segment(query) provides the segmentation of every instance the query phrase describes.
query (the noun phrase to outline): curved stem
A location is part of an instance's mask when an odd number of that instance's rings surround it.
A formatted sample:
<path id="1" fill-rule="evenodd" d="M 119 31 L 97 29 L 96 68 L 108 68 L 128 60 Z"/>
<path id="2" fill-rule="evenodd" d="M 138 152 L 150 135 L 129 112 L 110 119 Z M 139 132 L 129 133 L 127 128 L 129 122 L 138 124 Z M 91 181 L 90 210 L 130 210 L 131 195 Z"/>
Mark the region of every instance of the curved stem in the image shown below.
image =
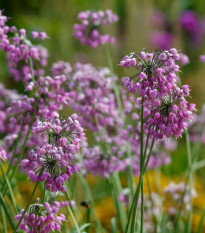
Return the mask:
<path id="1" fill-rule="evenodd" d="M 4 198 L 0 192 L 0 201 L 1 205 L 3 208 L 8 220 L 9 220 L 9 222 L 12 228 L 15 229 L 15 224 L 14 224 L 12 219 L 8 210 L 8 206 L 7 206 L 5 201 Z"/>
<path id="2" fill-rule="evenodd" d="M 81 174 L 80 176 L 80 180 L 82 184 L 87 197 L 89 202 L 91 206 L 91 212 L 93 216 L 94 221 L 96 225 L 100 231 L 101 232 L 105 232 L 105 231 L 102 226 L 98 218 L 94 209 L 94 202 L 89 186 L 86 181 L 84 177 Z"/>
<path id="3" fill-rule="evenodd" d="M 17 139 L 16 138 L 14 149 L 11 160 L 10 161 L 8 169 L 6 174 L 7 174 L 8 177 L 12 164 L 14 159 L 16 155 L 16 152 L 20 138 L 21 138 L 22 130 L 24 125 L 25 119 L 25 113 L 21 124 L 21 125 L 19 133 Z"/>
<path id="4" fill-rule="evenodd" d="M 189 134 L 187 130 L 185 134 L 186 136 L 186 142 L 187 150 L 188 162 L 189 170 L 188 174 L 189 182 L 189 209 L 190 207 L 189 212 L 188 229 L 187 233 L 190 233 L 191 232 L 192 224 L 192 213 L 193 209 L 192 202 L 192 164 L 191 147 L 190 143 Z"/>
<path id="5" fill-rule="evenodd" d="M 128 186 L 130 191 L 129 194 L 129 206 L 131 205 L 134 194 L 134 186 L 133 175 L 133 171 L 131 165 L 129 165 L 126 170 L 127 175 L 128 179 Z M 131 153 L 130 146 L 127 142 L 126 149 L 127 153 L 125 154 L 127 154 L 127 158 L 130 158 L 131 157 Z"/>
<path id="6" fill-rule="evenodd" d="M 14 197 L 12 189 L 7 177 L 4 170 L 2 165 L 0 161 L 0 168 L 4 177 L 5 180 L 10 193 L 11 199 L 12 204 L 17 215 L 18 212 L 16 203 Z"/>
<path id="7" fill-rule="evenodd" d="M 141 222 L 140 229 L 140 233 L 143 233 L 143 228 L 144 224 L 143 226 L 144 220 L 144 186 L 143 179 L 142 177 L 141 188 Z"/>
<path id="8" fill-rule="evenodd" d="M 140 138 L 140 173 L 141 181 L 139 186 L 139 190 L 140 192 L 140 187 L 142 187 L 143 183 L 143 178 L 144 160 L 143 146 L 144 132 L 144 98 L 142 98 L 141 107 L 141 122 L 140 120 L 141 125 Z M 138 203 L 135 203 L 131 225 L 131 232 L 135 232 L 136 223 L 137 205 Z M 143 217 L 144 213 L 144 209 L 142 204 L 141 206 L 141 214 Z M 143 229 L 143 222 L 144 222 L 142 218 L 141 219 L 141 226 Z M 144 195 L 141 195 L 142 198 L 144 198 Z M 142 203 L 145 200 L 141 200 Z M 138 194 L 138 198 L 139 200 L 139 196 Z M 136 201 L 138 202 L 138 200 Z"/>
<path id="9" fill-rule="evenodd" d="M 75 225 L 76 231 L 77 233 L 81 233 L 79 226 L 74 214 L 72 209 L 70 208 L 72 207 L 67 207 L 70 214 L 72 218 Z"/>
<path id="10" fill-rule="evenodd" d="M 7 233 L 7 227 L 5 215 L 4 210 L 2 206 L 0 206 L 1 216 L 3 224 L 3 233 Z"/>
<path id="11" fill-rule="evenodd" d="M 121 227 L 123 231 L 124 232 L 126 225 L 126 212 L 124 207 L 120 201 L 118 197 L 119 194 L 121 190 L 120 183 L 118 180 L 119 177 L 117 177 L 118 174 L 116 173 L 112 175 L 111 175 L 109 179 L 108 178 L 109 184 L 110 186 L 112 191 L 114 203 L 115 203 L 116 210 L 118 214 L 120 221 Z"/>
<path id="12" fill-rule="evenodd" d="M 36 182 L 35 186 L 31 195 L 27 204 L 26 208 L 25 208 L 19 221 L 16 226 L 15 231 L 14 229 L 14 233 L 16 233 L 21 222 L 22 222 L 23 218 L 24 217 L 27 210 L 31 202 L 33 197 L 38 185 L 38 182 Z"/>
<path id="13" fill-rule="evenodd" d="M 140 190 L 142 179 L 143 176 L 146 170 L 152 151 L 154 144 L 155 140 L 153 137 L 152 143 L 150 147 L 149 153 L 143 169 L 143 173 L 140 173 L 139 181 L 137 186 L 133 200 L 133 202 L 131 208 L 129 212 L 128 220 L 126 228 L 125 233 L 128 233 L 130 226 L 131 219 L 133 222 L 133 217 L 135 220 L 136 216 L 136 212 L 138 204 Z M 134 218 L 132 214 L 134 213 Z M 132 233 L 133 233 L 133 231 L 129 231 Z"/>

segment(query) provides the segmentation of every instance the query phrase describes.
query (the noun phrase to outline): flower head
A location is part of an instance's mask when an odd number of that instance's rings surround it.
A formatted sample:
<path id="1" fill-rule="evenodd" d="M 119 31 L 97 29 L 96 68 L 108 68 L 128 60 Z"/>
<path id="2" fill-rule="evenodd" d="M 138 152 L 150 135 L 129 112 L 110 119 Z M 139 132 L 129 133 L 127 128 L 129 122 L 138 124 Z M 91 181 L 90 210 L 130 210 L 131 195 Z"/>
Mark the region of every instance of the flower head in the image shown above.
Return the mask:
<path id="1" fill-rule="evenodd" d="M 78 39 L 79 39 L 82 44 L 85 44 L 93 48 L 105 43 L 113 43 L 115 42 L 115 38 L 110 36 L 107 34 L 100 34 L 100 30 L 102 26 L 115 22 L 118 20 L 118 16 L 115 14 L 110 10 L 106 10 L 105 12 L 101 11 L 93 12 L 95 11 L 88 11 L 90 10 L 78 13 L 78 18 L 81 22 L 81 24 L 76 24 L 73 26 L 74 36 Z"/>
<path id="2" fill-rule="evenodd" d="M 62 214 L 57 214 L 61 205 L 59 202 L 55 201 L 52 206 L 47 202 L 43 203 L 45 204 L 36 203 L 29 206 L 28 210 L 25 214 L 22 221 L 19 226 L 19 230 L 22 230 L 28 233 L 32 232 L 47 233 L 47 232 L 60 231 L 61 229 L 61 225 L 65 220 L 66 222 L 65 216 Z M 21 217 L 24 210 L 22 209 L 19 214 L 15 216 L 15 221 L 19 221 Z"/>

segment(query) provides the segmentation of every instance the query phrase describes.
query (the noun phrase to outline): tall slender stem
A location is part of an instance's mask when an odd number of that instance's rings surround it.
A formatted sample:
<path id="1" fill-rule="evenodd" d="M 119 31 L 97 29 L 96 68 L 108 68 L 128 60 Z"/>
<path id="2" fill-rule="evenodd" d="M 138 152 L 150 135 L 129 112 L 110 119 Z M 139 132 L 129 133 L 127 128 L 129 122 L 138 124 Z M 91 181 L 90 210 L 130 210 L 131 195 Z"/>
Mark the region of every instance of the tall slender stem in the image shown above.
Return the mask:
<path id="1" fill-rule="evenodd" d="M 144 187 L 143 178 L 142 176 L 141 189 L 141 222 L 140 229 L 140 233 L 143 233 L 143 229 L 144 215 Z"/>
<path id="2" fill-rule="evenodd" d="M 3 233 L 7 233 L 7 227 L 5 215 L 4 211 L 3 206 L 0 206 L 1 218 L 2 218 L 3 226 Z"/>
<path id="3" fill-rule="evenodd" d="M 23 119 L 21 124 L 19 133 L 14 145 L 14 149 L 13 152 L 9 165 L 8 169 L 6 175 L 7 173 L 7 177 L 8 176 L 13 163 L 13 161 L 16 155 L 16 151 L 18 146 L 19 140 L 21 139 L 23 126 L 24 126 L 25 119 L 25 115 L 24 113 Z"/>
<path id="4" fill-rule="evenodd" d="M 21 222 L 22 222 L 23 218 L 24 217 L 27 210 L 31 202 L 33 197 L 38 185 L 38 182 L 36 182 L 35 186 L 31 195 L 27 204 L 26 208 L 25 208 L 19 221 L 16 226 L 15 231 L 14 229 L 14 233 L 16 233 Z"/>
<path id="5" fill-rule="evenodd" d="M 0 192 L 0 201 L 1 205 L 0 206 L 2 206 L 9 222 L 12 228 L 15 229 L 15 224 L 13 223 L 13 219 L 12 219 L 8 210 L 8 206 L 7 206 L 3 196 Z"/>
<path id="6" fill-rule="evenodd" d="M 113 197 L 113 199 L 115 203 L 116 208 L 120 221 L 121 227 L 123 231 L 124 232 L 126 225 L 126 212 L 124 207 L 121 202 L 120 202 L 118 197 L 121 187 L 118 185 L 121 185 L 119 181 L 118 180 L 117 173 L 113 174 L 112 174 L 110 178 L 108 180 L 112 191 Z"/>
<path id="7" fill-rule="evenodd" d="M 187 130 L 185 134 L 186 138 L 186 145 L 187 149 L 188 163 L 189 169 L 188 173 L 189 183 L 189 212 L 188 229 L 187 233 L 191 233 L 192 223 L 192 213 L 193 209 L 192 200 L 192 164 L 191 147 L 190 143 L 189 134 Z"/>
<path id="8" fill-rule="evenodd" d="M 78 223 L 78 221 L 77 221 L 73 211 L 71 208 L 72 207 L 67 207 L 70 214 L 72 218 L 75 225 L 76 231 L 77 233 L 81 233 Z"/>
<path id="9" fill-rule="evenodd" d="M 4 177 L 5 180 L 10 193 L 11 199 L 12 204 L 16 213 L 18 212 L 16 203 L 14 197 L 12 189 L 7 177 L 4 170 L 2 165 L 0 161 L 0 168 Z"/>
<path id="10" fill-rule="evenodd" d="M 101 230 L 98 232 L 105 232 L 105 231 L 102 226 L 98 218 L 94 209 L 94 202 L 89 186 L 86 181 L 84 177 L 81 174 L 80 176 L 80 180 L 81 182 L 87 197 L 89 202 L 91 206 L 91 212 L 93 216 L 94 220 L 95 223 L 98 228 L 98 230 Z"/>
<path id="11" fill-rule="evenodd" d="M 133 177 L 133 173 L 131 165 L 130 164 L 127 168 L 126 173 L 127 171 L 128 182 L 129 192 L 130 190 L 129 195 L 129 205 L 130 207 L 134 194 L 134 184 Z M 131 153 L 130 146 L 127 142 L 126 149 L 127 153 L 125 154 L 127 154 L 127 158 L 130 158 L 131 157 Z"/>
<path id="12" fill-rule="evenodd" d="M 35 120 L 35 116 L 38 104 L 38 100 L 34 109 L 34 113 L 33 113 L 31 121 L 29 125 L 29 128 L 27 132 L 26 136 L 24 140 L 24 142 L 21 148 L 21 150 L 16 163 L 13 169 L 11 176 L 9 178 L 9 182 L 11 182 L 11 180 L 12 180 L 14 176 L 18 165 L 23 156 L 25 151 L 26 145 L 27 142 L 31 131 L 31 126 L 32 128 L 33 123 Z M 4 196 L 7 190 L 6 188 L 3 193 L 3 189 L 2 188 L 2 192 Z"/>
<path id="13" fill-rule="evenodd" d="M 155 140 L 153 137 L 152 142 L 150 148 L 149 153 L 146 159 L 143 170 L 143 173 L 140 173 L 139 181 L 135 192 L 133 200 L 132 205 L 129 212 L 128 220 L 125 232 L 126 233 L 129 231 L 131 221 L 136 218 L 136 212 L 138 204 L 140 190 L 143 174 L 145 173 L 152 151 L 154 144 Z M 133 233 L 132 229 L 130 232 Z M 135 225 L 135 222 L 134 223 Z"/>

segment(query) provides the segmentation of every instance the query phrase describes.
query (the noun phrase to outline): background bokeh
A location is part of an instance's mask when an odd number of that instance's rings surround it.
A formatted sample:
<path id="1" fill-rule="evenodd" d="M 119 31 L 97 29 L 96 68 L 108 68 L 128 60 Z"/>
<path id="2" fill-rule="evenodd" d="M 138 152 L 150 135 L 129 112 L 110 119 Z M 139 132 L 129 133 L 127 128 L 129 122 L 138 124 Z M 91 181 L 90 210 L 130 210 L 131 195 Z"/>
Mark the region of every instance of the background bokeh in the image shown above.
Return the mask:
<path id="1" fill-rule="evenodd" d="M 201 36 L 200 41 L 193 43 L 192 38 L 179 26 L 179 19 L 182 12 L 188 10 L 194 11 L 198 19 L 202 21 L 205 19 L 205 0 L 110 0 L 28 0 L 0 0 L 0 6 L 4 11 L 4 15 L 10 16 L 9 25 L 15 25 L 19 28 L 23 27 L 28 31 L 36 30 L 46 32 L 50 38 L 41 42 L 48 50 L 50 55 L 49 60 L 50 64 L 59 60 L 64 60 L 70 62 L 72 66 L 78 61 L 91 63 L 95 66 L 101 67 L 107 65 L 105 54 L 104 46 L 93 49 L 81 44 L 72 36 L 72 28 L 73 24 L 77 23 L 77 14 L 81 11 L 89 9 L 96 10 L 103 10 L 110 9 L 119 15 L 119 22 L 109 26 L 105 30 L 116 37 L 116 44 L 109 46 L 115 73 L 121 78 L 126 75 L 126 71 L 117 65 L 124 56 L 133 51 L 141 51 L 144 47 L 151 51 L 159 48 L 150 41 L 154 32 L 166 31 L 172 34 L 172 38 L 171 47 L 175 47 L 190 57 L 190 63 L 182 68 L 180 75 L 182 82 L 191 86 L 191 90 L 192 102 L 197 104 L 197 108 L 200 112 L 202 106 L 205 101 L 205 63 L 199 62 L 199 56 L 205 53 L 205 37 Z M 172 153 L 172 161 L 171 165 L 162 167 L 163 174 L 177 176 L 183 172 L 187 167 L 186 148 L 182 139 L 178 145 L 177 151 Z M 0 82 L 4 83 L 7 88 L 17 88 L 19 92 L 23 92 L 23 85 L 14 82 L 8 71 L 4 52 L 0 52 Z M 165 22 L 161 25 L 157 25 L 153 18 L 157 11 L 164 16 Z M 203 177 L 205 172 L 201 169 L 197 174 L 198 178 L 196 182 L 200 183 L 201 192 L 204 194 Z M 106 187 L 102 185 L 93 186 L 93 191 L 97 198 L 100 187 Z M 202 205 L 205 211 L 205 203 L 202 203 L 203 198 L 198 200 L 198 206 Z M 102 211 L 102 219 L 105 219 Z M 96 183 L 95 179 L 90 181 Z M 200 157 L 204 157 L 202 152 Z M 105 203 L 102 203 L 103 208 Z"/>

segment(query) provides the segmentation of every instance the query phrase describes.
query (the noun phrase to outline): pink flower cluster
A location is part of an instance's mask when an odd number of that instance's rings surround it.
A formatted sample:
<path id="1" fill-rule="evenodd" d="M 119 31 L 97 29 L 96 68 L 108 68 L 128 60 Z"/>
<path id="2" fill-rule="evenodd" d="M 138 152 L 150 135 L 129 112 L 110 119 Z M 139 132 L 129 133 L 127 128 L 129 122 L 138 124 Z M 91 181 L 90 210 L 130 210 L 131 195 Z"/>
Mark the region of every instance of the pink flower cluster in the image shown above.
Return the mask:
<path id="1" fill-rule="evenodd" d="M 8 18 L 2 14 L 2 11 L 0 11 L 0 49 L 4 50 L 7 54 L 7 58 L 9 62 L 9 67 L 11 68 L 15 66 L 21 60 L 27 60 L 30 58 L 41 61 L 40 60 L 41 55 L 39 50 L 40 49 L 32 45 L 30 41 L 27 39 L 26 30 L 22 28 L 23 29 L 17 30 L 18 29 L 14 26 L 8 26 L 7 24 Z M 47 36 L 45 32 L 32 32 L 32 36 L 34 39 L 38 38 L 43 40 L 43 39 L 47 38 Z M 8 35 L 10 32 L 12 35 L 10 38 Z M 36 36 L 33 35 L 36 34 Z"/>
<path id="2" fill-rule="evenodd" d="M 32 132 L 39 134 L 46 134 L 48 137 L 48 144 L 46 145 L 30 151 L 28 154 L 28 158 L 21 161 L 21 165 L 24 167 L 30 167 L 33 169 L 28 172 L 28 175 L 32 182 L 38 182 L 45 181 L 47 190 L 51 190 L 53 192 L 60 191 L 65 192 L 65 188 L 63 185 L 69 178 L 72 174 L 78 171 L 78 167 L 74 164 L 75 154 L 80 150 L 81 142 L 85 139 L 83 129 L 77 120 L 77 116 L 78 115 L 74 114 L 66 119 L 62 119 L 56 118 L 53 123 L 49 122 L 45 122 L 37 121 L 32 128 Z"/>
<path id="3" fill-rule="evenodd" d="M 35 233 L 33 232 L 46 233 L 56 231 L 60 231 L 61 229 L 61 224 L 65 221 L 66 221 L 64 214 L 58 214 L 59 210 L 62 206 L 65 206 L 65 203 L 62 204 L 56 201 L 55 200 L 53 204 L 52 205 L 47 202 L 43 204 L 36 203 L 29 206 L 28 210 L 25 214 L 21 223 L 20 224 L 18 229 L 21 230 L 25 231 L 27 233 Z M 15 216 L 15 221 L 19 221 L 21 218 L 24 211 L 24 209 L 22 209 L 19 214 Z"/>
<path id="4" fill-rule="evenodd" d="M 116 124 L 122 124 L 119 114 L 119 110 L 116 101 L 115 96 L 112 90 L 113 86 L 113 81 L 109 69 L 105 68 L 97 69 L 90 64 L 85 64 L 77 63 L 72 74 L 69 79 L 68 85 L 70 101 L 69 104 L 71 105 L 75 112 L 79 113 L 79 120 L 82 125 L 91 129 L 92 130 L 96 131 L 98 127 L 102 128 L 104 126 L 113 126 Z"/>
<path id="5" fill-rule="evenodd" d="M 101 11 L 93 12 L 95 11 L 91 11 L 87 10 L 89 11 L 80 12 L 78 15 L 78 19 L 82 22 L 79 24 L 75 24 L 73 27 L 73 33 L 76 38 L 83 44 L 85 44 L 93 48 L 94 48 L 102 44 L 109 43 L 113 43 L 115 42 L 115 38 L 107 34 L 100 34 L 101 28 L 103 26 L 108 24 L 112 24 L 114 22 L 118 21 L 118 16 L 115 14 L 110 10 L 106 10 L 105 12 Z"/>
<path id="6" fill-rule="evenodd" d="M 94 146 L 93 148 L 84 148 L 83 151 L 83 164 L 82 169 L 85 169 L 87 173 L 88 172 L 92 173 L 94 175 L 100 175 L 105 178 L 109 178 L 110 174 L 113 174 L 114 172 L 124 171 L 127 165 L 123 159 L 118 158 L 113 152 L 113 156 L 111 153 L 111 155 L 103 153 L 98 146 Z"/>
<path id="7" fill-rule="evenodd" d="M 180 57 L 177 50 L 173 48 L 168 51 L 161 52 L 157 51 L 153 53 L 148 53 L 143 51 L 139 54 L 132 53 L 121 61 L 120 65 L 126 68 L 131 66 L 137 68 L 139 72 L 135 74 L 130 78 L 124 78 L 123 82 L 125 87 L 133 94 L 137 92 L 141 97 L 137 98 L 136 102 L 140 110 L 142 103 L 144 107 L 143 119 L 144 117 L 144 127 L 149 130 L 150 134 L 154 137 L 160 139 L 165 136 L 169 138 L 172 134 L 176 137 L 180 137 L 186 128 L 188 123 L 192 118 L 192 113 L 195 109 L 195 104 L 188 104 L 184 97 L 189 97 L 189 86 L 185 85 L 180 88 L 177 85 L 177 73 L 179 70 L 179 66 L 175 63 Z M 136 64 L 132 63 L 135 58 Z M 136 79 L 136 83 L 132 82 Z"/>

